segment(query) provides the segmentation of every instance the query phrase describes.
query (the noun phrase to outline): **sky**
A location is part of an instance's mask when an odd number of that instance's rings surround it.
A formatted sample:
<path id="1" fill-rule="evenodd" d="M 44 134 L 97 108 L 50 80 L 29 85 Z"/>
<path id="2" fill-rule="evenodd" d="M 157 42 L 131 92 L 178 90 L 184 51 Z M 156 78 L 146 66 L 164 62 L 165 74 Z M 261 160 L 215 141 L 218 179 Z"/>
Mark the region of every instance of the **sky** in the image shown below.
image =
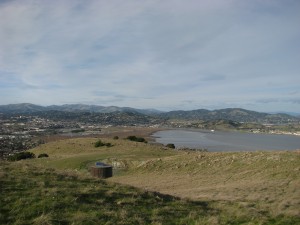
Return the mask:
<path id="1" fill-rule="evenodd" d="M 89 104 L 108 106 L 131 107 L 143 109 L 152 108 L 165 111 L 201 109 L 242 108 L 264 112 L 300 112 L 300 0 L 124 0 L 0 0 L 0 105 L 22 103 L 31 103 L 40 105 Z"/>

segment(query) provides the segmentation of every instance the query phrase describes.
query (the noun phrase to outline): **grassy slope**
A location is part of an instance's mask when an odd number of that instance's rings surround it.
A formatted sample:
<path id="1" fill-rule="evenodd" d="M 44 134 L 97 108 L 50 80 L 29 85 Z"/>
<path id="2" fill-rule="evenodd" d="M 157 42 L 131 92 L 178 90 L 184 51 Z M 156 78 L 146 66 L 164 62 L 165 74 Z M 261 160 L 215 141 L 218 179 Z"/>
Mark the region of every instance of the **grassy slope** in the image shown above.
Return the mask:
<path id="1" fill-rule="evenodd" d="M 55 184 L 56 191 L 70 193 L 72 199 L 76 192 L 82 192 L 88 185 L 87 195 L 92 196 L 98 189 L 92 189 L 95 182 L 111 187 L 117 188 L 116 193 L 123 190 L 125 196 L 127 191 L 125 187 L 113 184 L 111 182 L 131 185 L 152 191 L 158 191 L 162 193 L 195 200 L 199 203 L 181 201 L 177 202 L 172 200 L 168 206 L 164 206 L 153 209 L 149 206 L 144 206 L 155 212 L 145 215 L 137 213 L 144 203 L 140 201 L 136 202 L 144 192 L 134 189 L 129 189 L 139 193 L 130 198 L 134 202 L 132 211 L 125 213 L 146 223 L 161 223 L 165 224 L 166 220 L 154 218 L 152 214 L 159 214 L 167 210 L 179 216 L 172 223 L 193 224 L 238 224 L 249 221 L 253 224 L 284 224 L 300 222 L 299 216 L 300 212 L 300 156 L 299 152 L 208 153 L 186 152 L 181 152 L 170 150 L 165 150 L 161 147 L 121 140 L 101 139 L 106 142 L 111 142 L 114 146 L 110 148 L 105 147 L 94 148 L 95 139 L 82 139 L 64 140 L 43 145 L 33 150 L 35 154 L 48 153 L 51 158 L 30 160 L 30 164 L 42 169 L 42 174 L 34 176 L 28 180 L 43 179 L 43 173 L 50 168 L 55 168 L 61 170 L 79 170 L 82 176 L 88 176 L 87 166 L 99 160 L 114 164 L 117 168 L 114 172 L 114 177 L 107 180 L 109 184 L 91 179 L 87 184 L 79 179 L 68 181 L 69 177 L 63 182 Z M 84 210 L 79 207 L 73 210 L 73 214 L 64 213 L 62 217 L 70 222 L 78 214 L 85 218 L 89 216 Z M 48 215 L 51 221 L 52 216 L 57 214 L 55 207 L 46 212 L 40 212 L 40 216 Z M 1 177 L 1 183 L 11 182 L 4 179 L 13 179 L 4 172 Z M 108 201 L 106 195 L 96 196 L 97 201 Z M 92 217 L 95 221 L 103 217 L 95 211 Z M 112 221 L 119 216 L 106 217 L 107 221 Z M 65 185 L 71 185 L 77 186 L 70 191 Z M 100 206 L 93 206 L 93 201 L 88 203 L 98 211 Z M 45 186 L 41 185 L 35 188 L 45 191 Z M 124 206 L 115 204 L 116 210 L 120 210 Z M 181 207 L 183 214 L 178 213 L 176 207 Z M 47 181 L 48 180 L 35 181 L 39 184 Z M 6 165 L 12 170 L 14 164 Z M 29 163 L 25 161 L 18 164 L 22 165 Z M 189 209 L 190 213 L 185 213 L 185 209 Z M 17 200 L 11 199 L 12 205 Z M 151 194 L 155 198 L 150 201 L 155 201 L 156 196 Z M 25 170 L 24 174 L 31 174 Z M 8 197 L 11 193 L 8 188 Z M 36 215 L 31 218 L 40 218 Z M 125 218 L 122 222 L 127 223 Z M 123 200 L 118 198 L 117 202 Z M 4 211 L 10 215 L 12 213 Z"/>
<path id="2" fill-rule="evenodd" d="M 127 186 L 110 183 L 97 179 L 89 178 L 73 172 L 61 172 L 48 168 L 35 167 L 29 162 L 11 163 L 1 162 L 1 171 L 0 175 L 1 193 L 0 197 L 1 205 L 0 224 L 112 224 L 192 224 L 196 221 L 201 221 L 206 223 L 209 219 L 208 215 L 218 213 L 208 207 L 205 203 L 199 202 L 183 201 L 174 197 L 151 192 L 147 192 Z"/>
<path id="3" fill-rule="evenodd" d="M 299 215 L 300 205 L 300 154 L 295 152 L 256 152 L 254 153 L 193 153 L 177 156 L 163 158 L 155 160 L 151 160 L 139 166 L 131 168 L 128 174 L 113 177 L 111 180 L 119 182 L 162 192 L 174 195 L 193 199 L 218 200 L 246 202 L 254 202 L 263 208 L 270 210 L 276 215 L 283 213 L 291 215 Z"/>

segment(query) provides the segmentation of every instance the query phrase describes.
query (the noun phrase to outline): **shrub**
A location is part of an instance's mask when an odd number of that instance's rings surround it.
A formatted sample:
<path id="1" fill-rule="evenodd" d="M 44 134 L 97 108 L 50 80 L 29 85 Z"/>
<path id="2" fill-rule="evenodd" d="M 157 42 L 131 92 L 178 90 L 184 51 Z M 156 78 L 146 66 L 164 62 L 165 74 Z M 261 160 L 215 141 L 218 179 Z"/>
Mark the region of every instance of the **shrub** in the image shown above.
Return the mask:
<path id="1" fill-rule="evenodd" d="M 24 159 L 26 159 L 35 158 L 35 154 L 30 152 L 20 152 L 18 153 L 17 153 L 8 157 L 8 160 L 11 161 L 18 161 Z"/>
<path id="2" fill-rule="evenodd" d="M 110 147 L 114 146 L 110 143 L 105 143 L 100 140 L 99 140 L 93 145 L 96 147 L 100 147 L 105 146 Z"/>
<path id="3" fill-rule="evenodd" d="M 43 154 L 39 154 L 38 157 L 39 158 L 49 157 L 49 155 L 45 153 L 41 153 Z"/>
<path id="4" fill-rule="evenodd" d="M 76 130 L 72 130 L 71 133 L 78 133 L 85 132 L 85 129 L 74 129 Z"/>
<path id="5" fill-rule="evenodd" d="M 147 143 L 147 140 L 146 142 L 145 138 L 133 136 L 129 136 L 125 139 L 131 140 L 129 141 L 142 142 Z"/>
<path id="6" fill-rule="evenodd" d="M 169 148 L 175 149 L 175 145 L 172 143 L 170 143 L 165 146 Z"/>
<path id="7" fill-rule="evenodd" d="M 105 143 L 105 146 L 110 147 L 114 146 L 110 143 Z"/>
<path id="8" fill-rule="evenodd" d="M 99 140 L 93 145 L 96 147 L 100 147 L 106 145 L 100 140 Z"/>

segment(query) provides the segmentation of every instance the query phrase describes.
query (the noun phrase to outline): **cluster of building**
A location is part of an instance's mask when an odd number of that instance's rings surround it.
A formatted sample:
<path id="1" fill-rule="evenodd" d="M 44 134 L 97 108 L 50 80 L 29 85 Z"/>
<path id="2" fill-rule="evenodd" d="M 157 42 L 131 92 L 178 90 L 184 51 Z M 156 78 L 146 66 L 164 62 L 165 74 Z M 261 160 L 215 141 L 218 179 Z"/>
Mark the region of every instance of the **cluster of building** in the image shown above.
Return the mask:
<path id="1" fill-rule="evenodd" d="M 59 134 L 69 133 L 73 135 L 78 135 L 79 132 L 86 131 L 90 134 L 96 133 L 101 131 L 100 127 L 95 125 L 87 124 L 82 124 L 72 121 L 55 121 L 43 118 L 38 116 L 28 115 L 17 116 L 11 115 L 12 116 L 4 115 L 0 115 L 0 158 L 6 157 L 11 154 L 32 148 L 44 142 L 41 137 L 50 135 Z"/>

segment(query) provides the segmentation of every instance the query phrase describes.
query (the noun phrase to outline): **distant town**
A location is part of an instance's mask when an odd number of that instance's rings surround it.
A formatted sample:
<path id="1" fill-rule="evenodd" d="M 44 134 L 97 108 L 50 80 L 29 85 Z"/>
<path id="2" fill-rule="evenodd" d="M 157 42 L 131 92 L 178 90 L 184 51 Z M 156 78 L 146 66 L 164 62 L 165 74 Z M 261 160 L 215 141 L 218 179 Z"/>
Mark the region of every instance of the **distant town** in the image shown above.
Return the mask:
<path id="1" fill-rule="evenodd" d="M 240 109 L 228 109 L 211 111 L 207 110 L 179 111 L 165 112 L 138 110 L 131 108 L 121 108 L 115 107 L 110 111 L 104 107 L 96 108 L 92 106 L 88 107 L 84 105 L 66 105 L 60 108 L 58 107 L 45 110 L 39 106 L 28 104 L 18 104 L 16 105 L 0 106 L 0 157 L 5 157 L 13 153 L 29 149 L 44 143 L 48 137 L 56 135 L 64 137 L 85 136 L 89 136 L 103 134 L 110 127 L 148 127 L 165 129 L 176 128 L 192 128 L 210 130 L 232 130 L 244 132 L 261 133 L 279 134 L 300 135 L 300 118 L 284 114 L 271 114 L 261 113 Z M 99 109 L 106 111 L 99 113 Z"/>

